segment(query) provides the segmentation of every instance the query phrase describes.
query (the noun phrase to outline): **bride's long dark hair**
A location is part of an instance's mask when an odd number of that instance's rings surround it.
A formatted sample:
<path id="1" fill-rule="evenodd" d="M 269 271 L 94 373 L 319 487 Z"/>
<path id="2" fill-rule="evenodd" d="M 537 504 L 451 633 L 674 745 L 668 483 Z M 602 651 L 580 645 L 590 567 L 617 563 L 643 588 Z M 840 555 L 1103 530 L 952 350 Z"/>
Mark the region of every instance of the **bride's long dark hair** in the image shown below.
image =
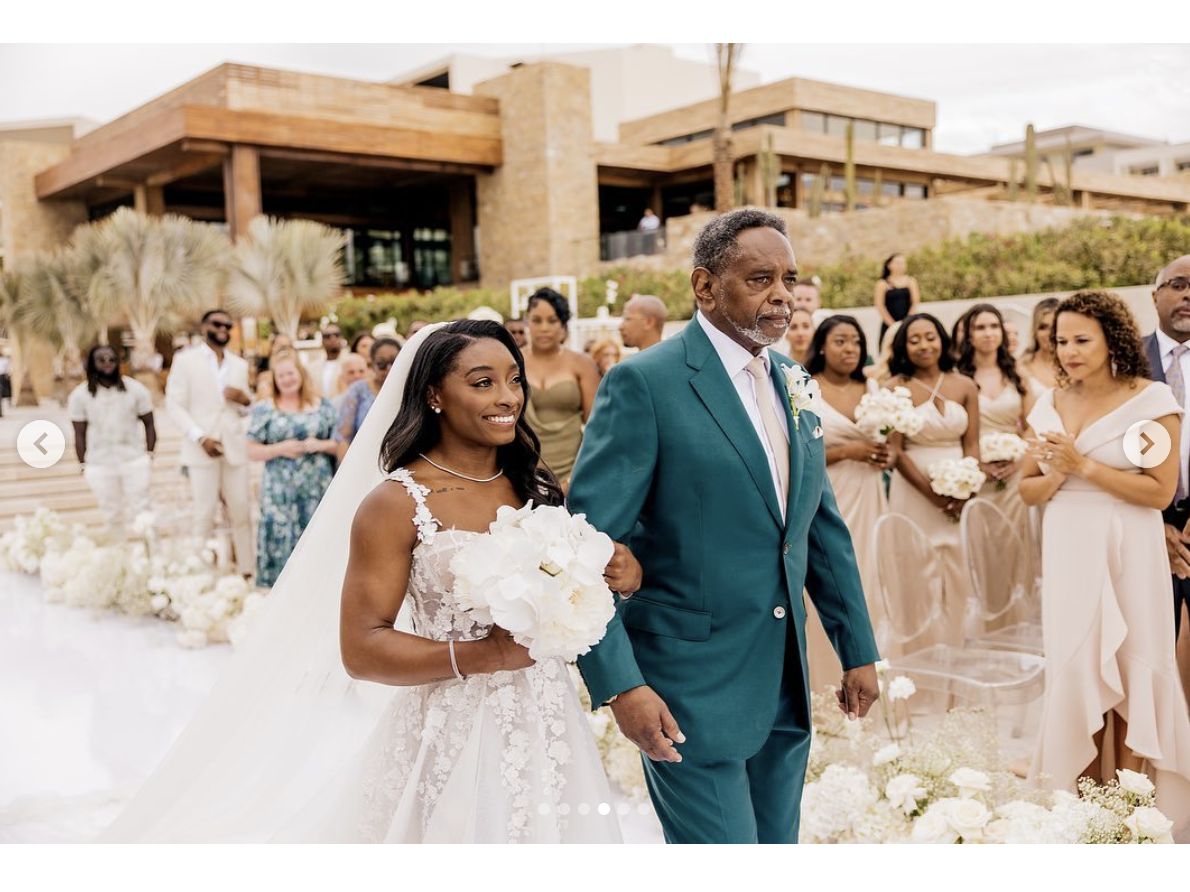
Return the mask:
<path id="1" fill-rule="evenodd" d="M 524 418 L 524 407 L 528 405 L 529 389 L 523 356 L 509 332 L 497 322 L 482 320 L 464 320 L 452 323 L 428 336 L 415 356 L 406 381 L 400 410 L 384 437 L 380 451 L 380 465 L 385 474 L 411 463 L 438 443 L 441 435 L 438 417 L 429 407 L 429 388 L 439 387 L 456 365 L 459 355 L 468 345 L 485 338 L 497 340 L 506 347 L 516 362 L 520 371 L 524 400 L 512 443 L 498 447 L 498 462 L 522 500 L 533 499 L 536 504 L 559 505 L 563 503 L 562 491 L 552 473 L 540 463 L 540 442 Z"/>

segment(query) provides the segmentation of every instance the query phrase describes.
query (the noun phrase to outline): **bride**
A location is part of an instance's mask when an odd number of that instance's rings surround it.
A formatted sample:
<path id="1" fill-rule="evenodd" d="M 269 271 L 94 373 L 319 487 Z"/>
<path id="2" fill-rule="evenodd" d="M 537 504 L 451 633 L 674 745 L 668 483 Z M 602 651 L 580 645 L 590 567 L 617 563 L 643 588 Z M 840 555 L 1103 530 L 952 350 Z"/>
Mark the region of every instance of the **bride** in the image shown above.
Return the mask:
<path id="1" fill-rule="evenodd" d="M 425 327 L 403 350 L 325 499 L 278 581 L 252 634 L 180 740 L 100 841 L 477 842 L 619 842 L 617 819 L 599 806 L 610 801 L 610 789 L 567 667 L 560 659 L 535 663 L 505 629 L 477 624 L 453 601 L 450 561 L 457 549 L 485 530 L 502 505 L 561 504 L 558 484 L 538 462 L 538 442 L 522 417 L 528 394 L 523 359 L 511 336 L 496 322 L 468 321 Z M 619 545 L 605 575 L 611 589 L 630 592 L 639 586 L 639 564 Z M 413 631 L 396 628 L 404 604 Z"/>

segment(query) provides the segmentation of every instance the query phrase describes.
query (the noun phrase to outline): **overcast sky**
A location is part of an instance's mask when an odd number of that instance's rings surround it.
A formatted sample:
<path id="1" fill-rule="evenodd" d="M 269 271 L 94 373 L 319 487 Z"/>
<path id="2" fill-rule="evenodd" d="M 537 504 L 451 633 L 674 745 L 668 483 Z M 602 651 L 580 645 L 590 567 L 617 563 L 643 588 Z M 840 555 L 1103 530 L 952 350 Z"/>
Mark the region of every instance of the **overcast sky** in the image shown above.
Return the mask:
<path id="1" fill-rule="evenodd" d="M 891 44 L 746 44 L 741 66 L 759 73 L 764 84 L 795 75 L 932 100 L 939 105 L 934 147 L 942 152 L 972 153 L 983 151 L 996 143 L 1022 138 L 1026 122 L 1042 129 L 1076 123 L 1174 142 L 1190 142 L 1190 45 L 1182 44 Z M 369 80 L 387 80 L 454 52 L 494 55 L 516 55 L 607 46 L 586 44 L 140 44 L 120 45 L 0 44 L 0 122 L 80 116 L 106 122 L 223 62 L 230 61 Z M 680 56 L 709 60 L 709 44 L 673 44 Z"/>

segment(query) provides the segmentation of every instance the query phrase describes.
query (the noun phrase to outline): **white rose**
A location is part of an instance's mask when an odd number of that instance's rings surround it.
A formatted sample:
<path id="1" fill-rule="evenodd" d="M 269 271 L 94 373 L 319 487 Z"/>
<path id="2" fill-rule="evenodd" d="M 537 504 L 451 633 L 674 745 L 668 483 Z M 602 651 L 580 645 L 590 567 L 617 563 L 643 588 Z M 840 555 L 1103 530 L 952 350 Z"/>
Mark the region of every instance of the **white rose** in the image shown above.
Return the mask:
<path id="1" fill-rule="evenodd" d="M 919 799 L 926 796 L 926 790 L 921 784 L 920 778 L 912 774 L 901 774 L 891 779 L 885 787 L 885 797 L 905 814 L 910 814 L 917 809 Z"/>
<path id="2" fill-rule="evenodd" d="M 982 802 L 972 799 L 949 799 L 940 801 L 939 805 L 946 803 L 945 815 L 951 826 L 964 842 L 971 842 L 981 840 L 983 836 L 983 831 L 991 819 L 991 814 L 987 808 Z"/>
<path id="3" fill-rule="evenodd" d="M 904 676 L 898 676 L 889 682 L 888 693 L 889 701 L 893 701 L 910 698 L 916 691 L 916 687 L 912 680 Z"/>
<path id="4" fill-rule="evenodd" d="M 1144 797 L 1152 795 L 1155 791 L 1155 787 L 1146 774 L 1132 771 L 1127 769 L 1117 769 L 1117 774 L 1121 788 L 1127 792 Z"/>
<path id="5" fill-rule="evenodd" d="M 917 843 L 938 844 L 952 844 L 958 842 L 958 836 L 952 827 L 943 809 L 933 806 L 922 816 L 914 822 L 910 840 Z"/>
<path id="6" fill-rule="evenodd" d="M 161 594 L 156 594 L 150 600 L 150 607 L 154 613 L 159 613 L 168 607 L 170 603 L 168 596 Z"/>
<path id="7" fill-rule="evenodd" d="M 895 741 L 883 747 L 874 754 L 873 759 L 873 766 L 881 766 L 893 762 L 900 756 L 901 752 L 900 746 Z"/>
<path id="8" fill-rule="evenodd" d="M 949 780 L 957 787 L 961 798 L 970 798 L 980 793 L 990 792 L 991 784 L 988 775 L 980 771 L 964 767 L 957 770 L 949 776 Z"/>
<path id="9" fill-rule="evenodd" d="M 1171 831 L 1174 823 L 1157 809 L 1152 807 L 1138 807 L 1124 822 L 1133 835 L 1137 842 L 1149 840 L 1155 843 L 1170 844 L 1174 842 Z"/>

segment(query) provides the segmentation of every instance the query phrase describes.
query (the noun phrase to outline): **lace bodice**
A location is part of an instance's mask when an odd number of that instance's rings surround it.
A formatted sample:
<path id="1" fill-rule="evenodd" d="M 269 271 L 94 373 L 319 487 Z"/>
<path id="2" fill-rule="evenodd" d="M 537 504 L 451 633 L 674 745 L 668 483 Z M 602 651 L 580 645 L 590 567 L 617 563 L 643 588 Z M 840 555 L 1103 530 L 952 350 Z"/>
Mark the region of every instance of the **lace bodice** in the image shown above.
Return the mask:
<path id="1" fill-rule="evenodd" d="M 417 527 L 418 544 L 414 548 L 407 595 L 414 634 L 436 640 L 473 640 L 487 637 L 491 625 L 476 623 L 467 612 L 458 607 L 453 596 L 454 578 L 449 566 L 456 552 L 480 533 L 443 528 L 428 509 L 425 499 L 429 492 L 428 488 L 416 482 L 408 468 L 398 468 L 385 477 L 400 483 L 416 503 L 414 522 Z"/>

